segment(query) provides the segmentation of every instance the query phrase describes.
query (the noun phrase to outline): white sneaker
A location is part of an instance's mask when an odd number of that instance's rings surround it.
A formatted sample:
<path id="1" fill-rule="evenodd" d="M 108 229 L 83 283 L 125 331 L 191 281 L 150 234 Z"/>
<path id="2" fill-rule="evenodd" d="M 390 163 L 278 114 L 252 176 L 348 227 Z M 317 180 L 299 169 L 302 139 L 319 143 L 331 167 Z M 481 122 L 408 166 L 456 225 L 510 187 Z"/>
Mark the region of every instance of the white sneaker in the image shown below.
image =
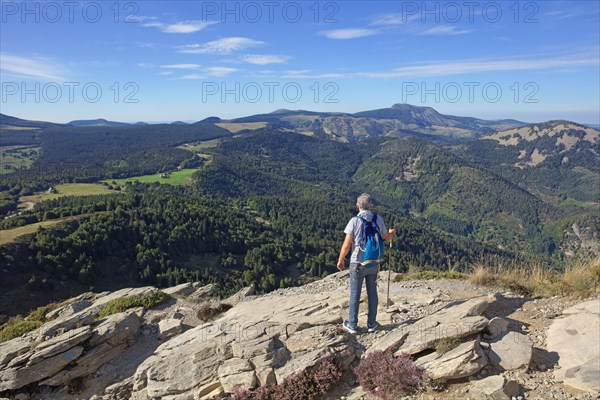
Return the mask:
<path id="1" fill-rule="evenodd" d="M 356 334 L 357 332 L 357 330 L 352 328 L 348 325 L 348 321 L 344 321 L 342 325 L 345 330 L 352 334 Z"/>

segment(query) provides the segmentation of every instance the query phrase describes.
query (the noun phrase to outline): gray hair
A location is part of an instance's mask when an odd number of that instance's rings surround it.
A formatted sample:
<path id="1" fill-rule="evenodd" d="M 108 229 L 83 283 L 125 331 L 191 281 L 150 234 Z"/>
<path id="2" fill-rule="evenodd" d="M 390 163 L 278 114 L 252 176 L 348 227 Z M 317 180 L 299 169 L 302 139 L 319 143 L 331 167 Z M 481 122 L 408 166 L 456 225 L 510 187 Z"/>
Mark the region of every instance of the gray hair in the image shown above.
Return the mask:
<path id="1" fill-rule="evenodd" d="M 357 198 L 357 205 L 359 208 L 363 210 L 367 210 L 372 208 L 372 203 L 370 194 L 364 193 Z"/>

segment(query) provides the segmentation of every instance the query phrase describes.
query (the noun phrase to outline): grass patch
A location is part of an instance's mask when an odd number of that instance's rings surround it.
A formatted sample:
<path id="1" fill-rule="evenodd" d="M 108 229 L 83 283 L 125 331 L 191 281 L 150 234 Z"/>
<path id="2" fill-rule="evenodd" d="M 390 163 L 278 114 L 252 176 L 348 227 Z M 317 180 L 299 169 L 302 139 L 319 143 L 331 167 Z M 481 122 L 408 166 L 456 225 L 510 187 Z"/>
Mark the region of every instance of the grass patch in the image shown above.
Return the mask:
<path id="1" fill-rule="evenodd" d="M 209 304 L 205 304 L 198 310 L 197 316 L 201 322 L 207 322 L 216 319 L 220 315 L 228 310 L 232 308 L 232 306 L 228 304 L 224 303 L 220 303 L 219 305 L 213 306 Z"/>
<path id="2" fill-rule="evenodd" d="M 396 275 L 393 282 L 399 282 L 409 280 L 420 280 L 443 279 L 455 279 L 464 280 L 469 278 L 468 274 L 467 274 L 452 270 L 448 271 L 430 270 L 422 270 L 410 263 L 407 273 Z"/>
<path id="3" fill-rule="evenodd" d="M 56 193 L 49 193 L 45 192 L 28 196 L 24 196 L 19 199 L 20 202 L 30 202 L 37 203 L 46 200 L 50 200 L 65 196 L 74 196 L 97 195 L 115 193 L 114 191 L 110 190 L 104 185 L 92 183 L 78 183 L 74 184 L 62 184 L 54 186 Z"/>
<path id="4" fill-rule="evenodd" d="M 551 297 L 557 295 L 563 295 L 576 298 L 584 298 L 599 292 L 600 286 L 600 257 L 585 261 L 575 261 L 562 271 L 553 270 L 544 265 L 539 263 L 523 266 L 508 266 L 503 264 L 493 265 L 475 264 L 469 276 L 469 281 L 476 285 L 500 287 L 523 295 L 537 297 Z"/>
<path id="5" fill-rule="evenodd" d="M 5 146 L 0 148 L 0 174 L 11 173 L 16 171 L 21 168 L 26 169 L 30 168 L 33 163 L 39 156 L 41 152 L 41 147 L 31 146 Z"/>
<path id="6" fill-rule="evenodd" d="M 0 330 L 0 343 L 19 337 L 26 333 L 31 331 L 41 326 L 41 322 L 37 321 L 30 321 L 22 318 L 21 316 L 17 316 L 10 321 L 4 326 Z"/>
<path id="7" fill-rule="evenodd" d="M 219 145 L 221 141 L 221 139 L 211 139 L 213 140 L 202 141 L 198 142 L 188 143 L 178 146 L 178 148 L 190 151 L 197 152 L 201 152 L 206 149 L 215 147 Z"/>
<path id="8" fill-rule="evenodd" d="M 255 130 L 263 128 L 269 125 L 265 122 L 254 122 L 236 123 L 232 123 L 223 122 L 219 123 L 214 124 L 233 133 L 237 133 L 243 130 Z"/>
<path id="9" fill-rule="evenodd" d="M 128 309 L 136 307 L 142 307 L 146 309 L 152 308 L 169 300 L 171 297 L 159 290 L 156 290 L 143 295 L 135 295 L 123 298 L 114 299 L 108 302 L 100 311 L 98 315 L 99 319 L 118 313 L 126 311 Z"/>
<path id="10" fill-rule="evenodd" d="M 0 245 L 12 242 L 17 238 L 24 235 L 33 233 L 37 232 L 39 227 L 48 228 L 54 226 L 63 222 L 72 220 L 77 218 L 75 217 L 66 217 L 59 219 L 51 220 L 34 223 L 15 228 L 4 230 L 0 230 Z"/>
<path id="11" fill-rule="evenodd" d="M 62 304 L 56 303 L 52 303 L 45 306 L 39 307 L 28 314 L 26 319 L 19 315 L 13 318 L 0 328 L 0 343 L 16 338 L 41 326 L 45 322 L 47 322 L 46 315 L 49 312 L 59 307 Z"/>
<path id="12" fill-rule="evenodd" d="M 446 353 L 454 349 L 463 343 L 463 342 L 464 341 L 459 338 L 443 338 L 441 339 L 437 339 L 434 343 L 434 345 L 436 352 L 441 353 L 441 354 Z"/>
<path id="13" fill-rule="evenodd" d="M 113 183 L 121 185 L 125 185 L 126 182 L 132 182 L 149 183 L 158 182 L 173 185 L 186 185 L 192 183 L 192 174 L 201 168 L 192 168 L 190 169 L 183 169 L 179 171 L 171 172 L 169 177 L 165 178 L 162 178 L 160 173 L 149 175 L 136 176 L 128 178 L 104 180 L 100 182 Z"/>

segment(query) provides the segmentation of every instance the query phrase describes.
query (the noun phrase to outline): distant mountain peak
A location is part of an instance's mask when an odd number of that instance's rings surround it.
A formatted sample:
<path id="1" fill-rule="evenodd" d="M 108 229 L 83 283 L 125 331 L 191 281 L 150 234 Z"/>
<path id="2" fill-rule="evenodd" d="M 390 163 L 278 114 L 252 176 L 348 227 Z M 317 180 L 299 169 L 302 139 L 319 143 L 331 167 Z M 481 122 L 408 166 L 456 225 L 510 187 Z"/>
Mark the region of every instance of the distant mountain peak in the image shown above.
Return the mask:
<path id="1" fill-rule="evenodd" d="M 68 123 L 68 125 L 77 126 L 126 126 L 132 124 L 122 122 L 110 121 L 103 118 L 96 118 L 98 119 L 84 120 L 75 120 Z"/>
<path id="2" fill-rule="evenodd" d="M 268 114 L 282 114 L 294 112 L 293 110 L 285 109 L 281 108 L 283 109 L 278 109 L 271 112 Z"/>
<path id="3" fill-rule="evenodd" d="M 420 111 L 427 110 L 431 110 L 437 112 L 436 110 L 430 107 L 426 106 L 417 106 L 406 103 L 395 103 L 397 104 L 393 104 L 390 108 L 394 109 L 407 110 L 422 110 Z"/>
<path id="4" fill-rule="evenodd" d="M 219 123 L 223 121 L 220 117 L 212 116 L 211 116 L 197 122 L 198 123 Z"/>

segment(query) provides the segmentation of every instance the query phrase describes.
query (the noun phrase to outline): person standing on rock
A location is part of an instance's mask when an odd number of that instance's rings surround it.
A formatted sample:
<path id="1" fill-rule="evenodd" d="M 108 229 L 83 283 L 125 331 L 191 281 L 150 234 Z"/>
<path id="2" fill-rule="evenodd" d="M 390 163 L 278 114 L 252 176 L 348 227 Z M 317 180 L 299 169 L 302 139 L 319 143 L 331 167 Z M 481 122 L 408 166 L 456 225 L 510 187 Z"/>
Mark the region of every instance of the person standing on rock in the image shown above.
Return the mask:
<path id="1" fill-rule="evenodd" d="M 357 333 L 358 323 L 358 312 L 363 280 L 365 281 L 368 299 L 368 317 L 367 328 L 368 332 L 374 332 L 379 325 L 376 321 L 378 302 L 377 288 L 376 283 L 380 259 L 383 252 L 383 244 L 380 239 L 392 240 L 396 233 L 396 229 L 387 229 L 381 216 L 375 214 L 372 210 L 372 203 L 370 194 L 363 193 L 357 199 L 356 206 L 359 211 L 358 215 L 351 219 L 344 230 L 346 236 L 340 251 L 337 267 L 341 272 L 345 267 L 345 259 L 351 247 L 350 268 L 349 274 L 350 284 L 349 317 L 342 325 L 349 332 L 353 334 Z M 372 249 L 379 246 L 381 250 L 379 257 L 372 255 Z M 372 259 L 365 259 L 370 254 Z"/>

